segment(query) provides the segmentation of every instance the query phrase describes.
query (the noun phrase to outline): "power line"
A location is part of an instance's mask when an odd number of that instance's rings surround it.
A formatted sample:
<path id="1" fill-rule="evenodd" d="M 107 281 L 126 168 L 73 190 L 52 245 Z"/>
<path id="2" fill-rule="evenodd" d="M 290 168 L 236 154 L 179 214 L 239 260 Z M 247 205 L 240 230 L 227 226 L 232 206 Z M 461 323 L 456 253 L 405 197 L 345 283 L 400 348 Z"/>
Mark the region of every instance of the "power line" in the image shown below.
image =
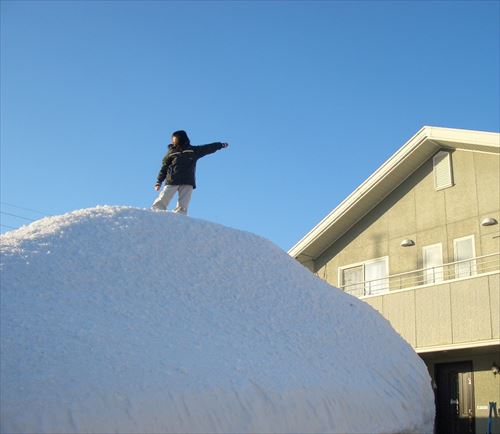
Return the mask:
<path id="1" fill-rule="evenodd" d="M 30 221 L 35 221 L 35 219 L 33 219 L 22 216 L 15 214 L 10 213 L 2 211 L 0 211 L 0 214 L 2 214 L 10 216 L 19 218 Z"/>
<path id="2" fill-rule="evenodd" d="M 12 226 L 1 224 L 0 225 L 2 227 L 4 227 L 10 229 L 19 229 L 17 228 Z"/>
<path id="3" fill-rule="evenodd" d="M 22 207 L 9 203 L 1 201 L 0 204 L 5 205 L 16 208 L 22 210 L 33 212 L 43 215 L 47 215 L 49 214 L 38 210 Z"/>

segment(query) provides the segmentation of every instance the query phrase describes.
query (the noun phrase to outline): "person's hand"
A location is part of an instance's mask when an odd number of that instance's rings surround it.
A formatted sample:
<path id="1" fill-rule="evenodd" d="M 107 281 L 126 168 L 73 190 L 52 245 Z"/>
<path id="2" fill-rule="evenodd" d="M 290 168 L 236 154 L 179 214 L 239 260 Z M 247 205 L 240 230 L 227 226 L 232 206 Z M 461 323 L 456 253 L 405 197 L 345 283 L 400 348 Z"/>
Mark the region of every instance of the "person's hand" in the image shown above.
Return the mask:
<path id="1" fill-rule="evenodd" d="M 160 187 L 160 185 L 156 184 L 154 187 L 155 190 L 158 191 L 159 191 Z"/>
<path id="2" fill-rule="evenodd" d="M 222 148 L 226 148 L 230 145 L 229 144 L 224 142 L 223 144 L 222 142 Z"/>

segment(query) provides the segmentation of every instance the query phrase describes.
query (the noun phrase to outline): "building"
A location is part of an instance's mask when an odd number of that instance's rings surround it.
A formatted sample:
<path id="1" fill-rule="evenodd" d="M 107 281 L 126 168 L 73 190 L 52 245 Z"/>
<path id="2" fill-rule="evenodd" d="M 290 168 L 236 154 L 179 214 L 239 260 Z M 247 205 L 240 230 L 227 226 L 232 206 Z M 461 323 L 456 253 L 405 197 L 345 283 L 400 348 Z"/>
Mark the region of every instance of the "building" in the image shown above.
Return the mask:
<path id="1" fill-rule="evenodd" d="M 498 410 L 493 410 L 493 432 L 500 433 L 500 301 L 500 241 L 499 234 L 500 208 L 500 134 L 487 132 L 430 127 L 423 127 L 372 175 L 292 248 L 289 254 L 326 281 L 361 299 L 379 311 L 424 360 L 432 378 L 436 396 L 436 433 L 486 433 L 491 402 L 495 402 Z"/>

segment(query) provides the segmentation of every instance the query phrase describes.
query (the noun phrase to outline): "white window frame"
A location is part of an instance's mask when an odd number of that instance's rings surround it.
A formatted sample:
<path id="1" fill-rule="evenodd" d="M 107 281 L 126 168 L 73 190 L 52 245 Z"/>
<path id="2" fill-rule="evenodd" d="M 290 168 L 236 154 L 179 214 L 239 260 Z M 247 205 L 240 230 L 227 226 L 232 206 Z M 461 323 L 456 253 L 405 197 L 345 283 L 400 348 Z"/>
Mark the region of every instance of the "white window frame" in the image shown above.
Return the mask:
<path id="1" fill-rule="evenodd" d="M 448 188 L 454 185 L 453 178 L 453 174 L 451 156 L 451 152 L 443 150 L 436 153 L 433 157 L 433 173 L 434 185 L 436 192 L 443 189 Z M 436 167 L 437 166 L 436 161 L 437 157 L 442 155 L 446 154 L 445 158 L 448 170 L 448 174 L 449 182 L 445 184 L 437 186 Z"/>
<path id="2" fill-rule="evenodd" d="M 460 268 L 460 264 L 455 264 L 455 277 L 468 277 L 473 276 L 477 274 L 477 266 L 475 258 L 476 258 L 475 239 L 474 234 L 454 239 L 453 241 L 454 253 L 454 262 L 458 262 L 457 255 L 457 246 L 458 242 L 470 239 L 472 244 L 472 259 L 470 260 L 471 266 L 469 269 L 471 273 L 465 276 L 460 276 L 461 273 Z"/>
<path id="3" fill-rule="evenodd" d="M 344 270 L 348 269 L 363 266 L 363 281 L 358 283 L 363 283 L 363 296 L 370 295 L 374 295 L 382 293 L 387 293 L 389 290 L 389 283 L 388 279 L 389 275 L 389 256 L 385 256 L 376 258 L 361 262 L 353 263 L 339 267 L 338 268 L 338 281 L 343 288 L 344 284 L 343 274 Z M 387 283 L 386 288 L 380 291 L 373 292 L 373 294 L 369 293 L 368 289 L 366 285 L 366 273 L 365 268 L 367 264 L 373 263 L 381 261 L 382 259 L 385 263 L 385 269 L 386 277 L 382 278 L 383 279 L 387 278 Z"/>
<path id="4" fill-rule="evenodd" d="M 434 243 L 436 244 L 427 245 L 422 247 L 422 252 L 423 284 L 430 284 L 442 282 L 444 280 L 443 253 L 442 243 Z M 432 280 L 427 277 L 427 269 L 429 268 L 425 262 L 426 257 L 425 252 L 426 249 L 437 248 L 435 247 L 439 247 L 441 260 L 441 264 L 432 268 L 438 272 L 433 271 L 433 276 Z"/>
<path id="5" fill-rule="evenodd" d="M 347 269 L 362 267 L 363 279 L 364 279 L 364 275 L 365 273 L 364 268 L 364 264 L 363 262 L 359 262 L 342 267 L 339 267 L 338 272 L 338 281 L 342 284 L 339 286 L 343 286 L 345 284 L 344 279 L 344 270 L 349 270 Z M 360 282 L 355 284 L 358 285 L 358 284 L 362 286 L 361 291 L 362 289 L 362 297 L 365 293 L 364 280 Z M 355 295 L 357 294 L 353 294 L 351 295 Z M 345 293 L 345 288 L 344 291 Z"/>

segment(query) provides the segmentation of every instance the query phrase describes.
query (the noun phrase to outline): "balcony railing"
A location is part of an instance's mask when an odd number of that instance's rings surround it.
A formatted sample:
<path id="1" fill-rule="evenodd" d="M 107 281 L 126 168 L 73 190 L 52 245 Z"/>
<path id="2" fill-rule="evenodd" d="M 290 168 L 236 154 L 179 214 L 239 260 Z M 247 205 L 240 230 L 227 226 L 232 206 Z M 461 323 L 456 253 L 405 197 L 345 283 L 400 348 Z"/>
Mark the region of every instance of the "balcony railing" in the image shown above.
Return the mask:
<path id="1" fill-rule="evenodd" d="M 359 297 L 387 292 L 393 290 L 407 289 L 428 284 L 435 284 L 454 279 L 472 277 L 500 270 L 500 252 L 465 260 L 453 262 L 434 267 L 424 268 L 408 272 L 390 275 L 386 277 L 344 285 L 340 287 L 346 292 Z"/>

